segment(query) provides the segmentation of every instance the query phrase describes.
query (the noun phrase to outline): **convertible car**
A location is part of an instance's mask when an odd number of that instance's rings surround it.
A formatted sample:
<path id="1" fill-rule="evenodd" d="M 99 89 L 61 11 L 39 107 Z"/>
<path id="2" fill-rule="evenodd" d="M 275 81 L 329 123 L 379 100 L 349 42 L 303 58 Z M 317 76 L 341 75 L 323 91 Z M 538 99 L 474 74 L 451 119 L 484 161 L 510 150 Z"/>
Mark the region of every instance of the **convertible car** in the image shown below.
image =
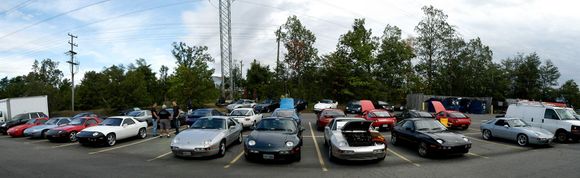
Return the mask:
<path id="1" fill-rule="evenodd" d="M 440 154 L 463 154 L 468 153 L 471 146 L 471 141 L 463 135 L 449 131 L 448 129 L 437 120 L 420 118 L 410 118 L 412 119 L 407 119 L 400 122 L 396 125 L 392 132 L 391 138 L 391 142 L 393 145 L 397 145 L 401 142 L 407 142 L 417 146 L 418 147 L 417 151 L 420 156 L 425 157 L 439 153 Z"/>
<path id="2" fill-rule="evenodd" d="M 45 133 L 45 137 L 51 141 L 61 141 L 76 142 L 77 140 L 76 134 L 82 130 L 88 127 L 90 127 L 98 125 L 101 121 L 101 120 L 95 117 L 80 117 L 78 118 L 73 118 L 68 124 L 60 126 L 50 129 Z"/>
<path id="3" fill-rule="evenodd" d="M 248 127 L 255 126 L 262 118 L 263 116 L 264 115 L 255 113 L 253 109 L 251 108 L 237 108 L 239 109 L 235 109 L 228 115 L 230 116 L 237 120 L 243 127 Z"/>
<path id="4" fill-rule="evenodd" d="M 233 143 L 241 143 L 243 138 L 241 134 L 242 130 L 242 126 L 229 117 L 223 116 L 214 116 L 210 117 L 203 117 L 197 120 L 190 128 L 179 133 L 171 142 L 171 149 L 174 155 L 180 157 L 200 157 L 217 155 L 217 156 L 222 157 L 225 155 L 227 147 L 228 146 Z"/>
<path id="5" fill-rule="evenodd" d="M 331 161 L 342 160 L 371 160 L 380 161 L 385 159 L 387 150 L 385 137 L 376 131 L 370 129 L 372 122 L 359 118 L 342 118 L 335 118 L 325 129 L 324 135 L 325 143 L 328 147 L 328 153 Z"/>
<path id="6" fill-rule="evenodd" d="M 147 138 L 147 132 L 146 130 L 147 126 L 147 122 L 140 122 L 132 117 L 126 116 L 113 116 L 107 118 L 97 126 L 86 128 L 79 132 L 76 136 L 80 144 L 84 145 L 104 143 L 107 146 L 111 146 L 115 145 L 116 141 L 136 136 L 142 139 Z"/>
<path id="7" fill-rule="evenodd" d="M 53 128 L 67 124 L 71 121 L 71 119 L 67 117 L 55 117 L 57 118 L 52 118 L 47 121 L 42 125 L 34 126 L 24 130 L 24 135 L 25 137 L 38 138 L 44 138 L 46 133 L 49 129 Z"/>
<path id="8" fill-rule="evenodd" d="M 260 121 L 255 128 L 244 141 L 244 152 L 246 159 L 250 161 L 259 160 L 277 160 L 296 161 L 300 161 L 301 157 L 302 135 L 303 128 L 298 125 L 292 118 L 282 118 L 268 117 L 270 118 L 265 118 Z"/>
<path id="9" fill-rule="evenodd" d="M 34 126 L 40 125 L 48 121 L 48 118 L 35 118 L 30 120 L 24 124 L 13 127 L 9 129 L 8 129 L 7 133 L 12 137 L 20 137 L 24 136 L 24 130 Z"/>
<path id="10" fill-rule="evenodd" d="M 513 118 L 495 118 L 483 123 L 482 123 L 480 127 L 482 134 L 483 139 L 488 140 L 492 139 L 494 137 L 516 141 L 518 145 L 523 146 L 530 144 L 535 144 L 540 145 L 551 144 L 554 138 L 554 134 L 544 129 L 536 127 L 532 127 L 521 119 Z"/>

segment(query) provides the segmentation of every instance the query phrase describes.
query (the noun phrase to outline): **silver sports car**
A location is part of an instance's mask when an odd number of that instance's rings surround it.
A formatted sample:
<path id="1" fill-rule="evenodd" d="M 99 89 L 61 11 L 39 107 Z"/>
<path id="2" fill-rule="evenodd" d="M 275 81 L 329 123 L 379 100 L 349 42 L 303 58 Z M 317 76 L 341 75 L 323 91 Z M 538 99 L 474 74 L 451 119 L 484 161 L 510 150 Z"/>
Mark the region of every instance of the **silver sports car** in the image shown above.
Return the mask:
<path id="1" fill-rule="evenodd" d="M 483 123 L 480 127 L 482 134 L 483 139 L 488 140 L 494 137 L 517 141 L 517 144 L 521 146 L 525 146 L 529 144 L 540 144 L 538 145 L 548 144 L 552 143 L 554 134 L 544 129 L 536 127 L 531 126 L 522 120 L 517 118 L 495 118 L 490 120 Z"/>
<path id="2" fill-rule="evenodd" d="M 325 143 L 328 147 L 329 158 L 333 161 L 338 159 L 343 160 L 373 160 L 380 161 L 385 159 L 386 155 L 386 143 L 383 135 L 370 129 L 372 123 L 371 121 L 367 121 L 361 118 L 334 118 L 325 129 L 324 135 L 325 139 Z"/>
<path id="3" fill-rule="evenodd" d="M 174 155 L 180 157 L 201 157 L 217 155 L 221 157 L 225 155 L 227 146 L 233 143 L 242 143 L 242 125 L 230 117 L 222 116 L 211 116 L 209 117 L 204 117 L 200 118 L 188 129 L 181 132 L 177 135 L 175 137 L 171 143 L 171 148 Z"/>
<path id="4" fill-rule="evenodd" d="M 55 117 L 57 118 L 52 118 L 45 122 L 44 124 L 36 126 L 31 127 L 25 130 L 24 131 L 24 136 L 34 138 L 44 138 L 46 133 L 49 129 L 53 128 L 67 124 L 71 121 L 71 119 L 67 117 Z"/>

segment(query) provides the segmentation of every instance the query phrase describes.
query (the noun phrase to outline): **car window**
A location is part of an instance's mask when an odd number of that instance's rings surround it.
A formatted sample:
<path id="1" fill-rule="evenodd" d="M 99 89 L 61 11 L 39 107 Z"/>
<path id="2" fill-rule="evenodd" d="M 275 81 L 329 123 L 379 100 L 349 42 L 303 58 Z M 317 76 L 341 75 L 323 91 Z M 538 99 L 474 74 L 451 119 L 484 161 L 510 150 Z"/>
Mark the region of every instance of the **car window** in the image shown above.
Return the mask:
<path id="1" fill-rule="evenodd" d="M 193 129 L 224 129 L 225 121 L 224 119 L 213 118 L 209 117 L 210 118 L 202 118 L 197 120 L 190 128 Z"/>
<path id="2" fill-rule="evenodd" d="M 545 112 L 544 118 L 546 119 L 550 119 L 559 120 L 559 118 L 555 111 L 551 109 L 546 109 Z"/>
<path id="3" fill-rule="evenodd" d="M 35 118 L 37 118 L 37 115 L 33 113 L 30 113 L 28 114 L 30 119 Z"/>
<path id="4" fill-rule="evenodd" d="M 502 119 L 498 119 L 495 124 L 495 125 L 499 126 L 503 126 L 506 125 L 505 120 Z"/>
<path id="5" fill-rule="evenodd" d="M 104 121 L 100 123 L 100 125 L 109 126 L 121 126 L 121 122 L 124 120 L 121 118 L 108 118 L 104 120 Z"/>
<path id="6" fill-rule="evenodd" d="M 413 121 L 406 121 L 402 126 L 403 129 L 411 128 L 409 129 L 414 130 L 414 125 Z"/>
<path id="7" fill-rule="evenodd" d="M 58 125 L 67 124 L 71 121 L 68 119 L 60 119 L 58 123 Z"/>
<path id="8" fill-rule="evenodd" d="M 132 125 L 136 123 L 131 119 L 124 119 L 123 124 Z"/>
<path id="9" fill-rule="evenodd" d="M 92 125 L 97 124 L 97 121 L 93 119 L 91 119 L 87 121 L 86 124 L 88 126 Z"/>
<path id="10" fill-rule="evenodd" d="M 37 123 L 42 124 L 48 121 L 44 119 L 39 120 Z"/>
<path id="11" fill-rule="evenodd" d="M 228 119 L 228 128 L 232 126 L 235 126 L 235 123 L 230 119 Z"/>
<path id="12" fill-rule="evenodd" d="M 281 119 L 275 118 L 277 119 L 265 119 L 260 121 L 256 127 L 256 130 L 260 130 L 277 131 L 281 131 L 292 132 L 296 131 L 297 127 L 294 121 L 290 119 Z"/>

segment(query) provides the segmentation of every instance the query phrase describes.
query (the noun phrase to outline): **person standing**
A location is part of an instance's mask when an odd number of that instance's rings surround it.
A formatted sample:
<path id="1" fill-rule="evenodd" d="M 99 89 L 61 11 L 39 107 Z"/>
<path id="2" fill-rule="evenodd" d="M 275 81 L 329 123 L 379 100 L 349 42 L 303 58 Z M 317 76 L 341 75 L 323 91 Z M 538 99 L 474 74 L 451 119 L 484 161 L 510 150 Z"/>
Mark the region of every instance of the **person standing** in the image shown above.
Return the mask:
<path id="1" fill-rule="evenodd" d="M 152 134 L 153 136 L 157 136 L 157 131 L 159 119 L 158 117 L 156 107 L 157 109 L 157 103 L 154 103 L 150 110 L 151 110 L 152 118 Z"/>
<path id="2" fill-rule="evenodd" d="M 164 105 L 162 105 L 162 110 L 160 110 L 158 114 L 159 118 L 159 122 L 161 131 L 160 133 L 160 137 L 163 137 L 164 135 L 168 138 L 170 137 L 169 132 L 170 127 L 171 114 L 170 112 L 166 110 L 166 106 Z"/>
<path id="3" fill-rule="evenodd" d="M 175 134 L 177 135 L 179 132 L 180 123 L 179 116 L 179 109 L 180 109 L 175 100 L 172 102 L 173 108 L 173 115 L 172 119 L 175 127 Z"/>

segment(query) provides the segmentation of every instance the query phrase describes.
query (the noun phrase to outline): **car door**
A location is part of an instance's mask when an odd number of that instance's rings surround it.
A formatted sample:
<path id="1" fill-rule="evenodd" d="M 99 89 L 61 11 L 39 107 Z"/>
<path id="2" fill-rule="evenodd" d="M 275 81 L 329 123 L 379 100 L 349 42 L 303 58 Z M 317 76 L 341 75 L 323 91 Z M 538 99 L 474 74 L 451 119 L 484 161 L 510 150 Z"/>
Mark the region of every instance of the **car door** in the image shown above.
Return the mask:
<path id="1" fill-rule="evenodd" d="M 492 131 L 492 135 L 495 137 L 507 139 L 509 134 L 507 133 L 509 132 L 508 127 L 505 127 L 506 124 L 507 126 L 507 122 L 503 119 L 499 119 L 494 123 Z"/>
<path id="2" fill-rule="evenodd" d="M 549 108 L 545 109 L 544 118 L 539 122 L 539 126 L 542 128 L 547 130 L 553 133 L 557 133 L 556 132 L 560 127 L 560 118 L 557 114 L 554 109 L 547 109 Z"/>
<path id="3" fill-rule="evenodd" d="M 227 133 L 226 136 L 227 143 L 228 145 L 230 144 L 238 138 L 235 137 L 239 135 L 238 130 L 236 122 L 231 118 L 228 118 L 226 124 Z"/>
<path id="4" fill-rule="evenodd" d="M 335 120 L 336 119 L 334 119 L 330 121 L 327 127 L 325 127 L 324 133 L 325 139 L 328 139 L 326 140 L 327 142 L 330 140 L 327 140 L 331 138 L 332 128 L 334 128 Z"/>
<path id="5" fill-rule="evenodd" d="M 132 120 L 127 118 L 125 118 L 122 122 L 120 127 L 121 127 L 116 134 L 117 135 L 117 139 L 123 139 L 129 137 L 133 131 L 132 127 L 130 127 L 136 123 L 133 122 L 132 124 Z M 135 133 L 136 135 L 136 130 Z"/>

